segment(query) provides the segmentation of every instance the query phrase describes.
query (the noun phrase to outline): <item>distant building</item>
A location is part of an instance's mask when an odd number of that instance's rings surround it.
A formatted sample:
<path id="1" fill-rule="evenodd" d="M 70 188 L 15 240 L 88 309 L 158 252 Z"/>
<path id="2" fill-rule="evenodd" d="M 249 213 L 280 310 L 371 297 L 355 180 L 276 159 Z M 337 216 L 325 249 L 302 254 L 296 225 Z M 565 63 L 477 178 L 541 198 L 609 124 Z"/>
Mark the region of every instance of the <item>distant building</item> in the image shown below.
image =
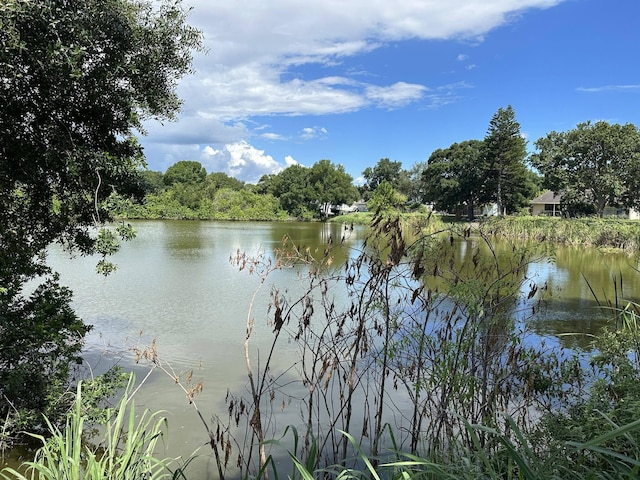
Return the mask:
<path id="1" fill-rule="evenodd" d="M 531 200 L 531 214 L 535 216 L 539 215 L 558 216 L 562 216 L 562 211 L 560 207 L 562 196 L 561 194 L 557 194 L 547 189 L 543 194 Z M 612 207 L 605 207 L 603 214 L 604 217 L 615 217 L 636 220 L 640 219 L 640 212 L 634 209 L 624 209 Z"/>
<path id="2" fill-rule="evenodd" d="M 540 215 L 557 216 L 561 216 L 562 213 L 560 208 L 561 200 L 561 195 L 548 190 L 531 201 L 531 214 L 535 216 Z"/>
<path id="3" fill-rule="evenodd" d="M 367 210 L 366 202 L 362 201 L 352 203 L 351 205 L 344 204 L 338 205 L 331 205 L 326 213 L 327 216 L 342 215 L 347 213 L 360 212 L 366 212 Z"/>
<path id="4" fill-rule="evenodd" d="M 353 204 L 353 206 L 357 212 L 367 212 L 367 206 L 366 202 L 362 201 L 358 201 Z"/>

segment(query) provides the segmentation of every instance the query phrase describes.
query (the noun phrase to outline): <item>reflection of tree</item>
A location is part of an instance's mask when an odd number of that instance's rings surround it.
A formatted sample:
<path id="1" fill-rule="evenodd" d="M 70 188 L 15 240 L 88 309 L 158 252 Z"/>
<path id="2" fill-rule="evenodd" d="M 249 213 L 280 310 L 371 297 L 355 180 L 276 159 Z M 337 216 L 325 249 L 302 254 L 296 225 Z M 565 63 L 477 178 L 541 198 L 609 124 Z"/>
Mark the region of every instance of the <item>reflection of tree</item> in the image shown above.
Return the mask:
<path id="1" fill-rule="evenodd" d="M 573 302 L 567 302 L 560 299 L 556 299 L 551 302 L 553 309 L 547 308 L 531 325 L 532 330 L 541 337 L 556 337 L 560 345 L 564 348 L 581 351 L 590 350 L 594 337 L 599 335 L 605 327 L 610 327 L 614 314 L 609 310 L 599 308 L 594 301 L 592 306 L 579 311 L 573 310 L 575 306 Z"/>
<path id="2" fill-rule="evenodd" d="M 640 294 L 640 275 L 637 270 L 638 258 L 632 258 L 621 252 L 606 252 L 596 248 L 561 246 L 548 247 L 544 258 L 529 265 L 527 274 L 534 282 L 546 284 L 548 296 L 540 310 L 536 312 L 535 321 L 531 323 L 531 328 L 541 336 L 558 336 L 559 343 L 568 348 L 588 348 L 589 335 L 598 334 L 606 323 L 616 316 L 612 309 L 623 306 L 628 301 L 637 301 Z M 502 242 L 495 240 L 494 244 L 496 249 L 504 249 Z M 460 245 L 461 257 L 467 254 L 464 245 Z M 576 333 L 575 338 L 568 334 Z"/>
<path id="3" fill-rule="evenodd" d="M 170 256 L 175 257 L 183 257 L 204 256 L 206 251 L 206 237 L 203 233 L 204 224 L 198 221 L 192 222 L 166 220 L 161 223 L 165 232 L 162 236 L 164 240 L 166 249 Z M 177 224 L 181 228 L 175 228 Z"/>

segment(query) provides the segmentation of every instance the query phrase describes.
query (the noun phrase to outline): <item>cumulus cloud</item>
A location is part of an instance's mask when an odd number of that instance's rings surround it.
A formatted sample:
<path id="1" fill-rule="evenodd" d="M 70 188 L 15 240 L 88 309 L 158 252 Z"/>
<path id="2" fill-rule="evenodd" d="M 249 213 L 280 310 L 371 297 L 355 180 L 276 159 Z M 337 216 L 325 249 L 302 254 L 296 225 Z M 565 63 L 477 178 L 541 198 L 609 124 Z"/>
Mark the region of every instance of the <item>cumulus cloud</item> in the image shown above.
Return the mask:
<path id="1" fill-rule="evenodd" d="M 299 164 L 293 157 L 288 155 L 288 156 L 285 157 L 285 162 L 286 166 L 299 165 Z"/>
<path id="2" fill-rule="evenodd" d="M 325 137 L 328 133 L 327 129 L 323 127 L 314 126 L 312 127 L 307 127 L 303 128 L 300 134 L 300 138 L 305 140 L 309 140 L 314 139 L 320 137 L 320 138 Z"/>
<path id="3" fill-rule="evenodd" d="M 366 55 L 382 46 L 411 39 L 462 39 L 480 41 L 485 34 L 528 9 L 551 7 L 566 0 L 458 0 L 454 1 L 404 0 L 393 2 L 386 0 L 312 0 L 303 4 L 293 0 L 241 0 L 233 1 L 185 0 L 185 6 L 193 7 L 188 21 L 203 31 L 208 54 L 197 53 L 194 60 L 195 74 L 180 81 L 179 94 L 184 100 L 184 110 L 178 124 L 146 125 L 149 135 L 143 142 L 166 162 L 189 149 L 202 150 L 203 145 L 218 146 L 205 156 L 206 160 L 230 173 L 251 177 L 281 165 L 259 149 L 252 150 L 243 139 L 257 138 L 272 141 L 291 139 L 288 135 L 253 123 L 254 119 L 272 116 L 289 116 L 343 114 L 368 108 L 397 109 L 412 104 L 436 108 L 456 100 L 454 89 L 414 83 L 395 78 L 391 80 L 371 75 L 361 69 L 345 68 L 341 75 L 330 75 L 324 67 L 339 66 L 349 58 Z M 316 138 L 327 133 L 313 128 L 300 134 L 302 138 Z"/>
<path id="4" fill-rule="evenodd" d="M 245 141 L 239 141 L 234 143 L 225 145 L 222 149 L 216 149 L 210 146 L 206 146 L 202 151 L 199 159 L 208 172 L 222 172 L 249 183 L 256 183 L 262 175 L 266 174 L 277 173 L 294 161 L 291 157 L 287 157 L 284 164 L 279 163 L 264 151 L 256 148 Z"/>
<path id="5" fill-rule="evenodd" d="M 190 21 L 204 32 L 209 54 L 196 56 L 195 66 L 197 73 L 182 90 L 186 97 L 197 97 L 201 117 L 208 115 L 224 123 L 246 119 L 255 116 L 278 115 L 316 115 L 344 113 L 372 107 L 399 108 L 420 100 L 427 87 L 400 81 L 390 84 L 363 84 L 351 78 L 316 75 L 310 78 L 287 78 L 292 67 L 310 64 L 329 65 L 339 63 L 345 58 L 365 54 L 390 42 L 411 39 L 477 39 L 527 9 L 552 7 L 564 0 L 458 0 L 454 2 L 418 0 L 403 0 L 396 2 L 385 0 L 329 0 L 305 2 L 304 7 L 292 0 L 242 0 L 231 2 L 212 2 L 208 0 L 187 0 L 193 9 Z"/>

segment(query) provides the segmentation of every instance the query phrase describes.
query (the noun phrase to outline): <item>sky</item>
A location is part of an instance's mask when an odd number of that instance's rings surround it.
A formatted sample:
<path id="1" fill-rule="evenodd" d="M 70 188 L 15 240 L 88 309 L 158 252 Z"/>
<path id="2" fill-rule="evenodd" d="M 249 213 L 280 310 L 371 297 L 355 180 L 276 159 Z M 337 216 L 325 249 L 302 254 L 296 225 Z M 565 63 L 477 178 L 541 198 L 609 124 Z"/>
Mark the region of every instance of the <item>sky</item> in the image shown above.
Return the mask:
<path id="1" fill-rule="evenodd" d="M 568 131 L 584 121 L 640 124 L 640 0 L 184 0 L 184 5 L 192 8 L 188 22 L 202 31 L 207 52 L 194 55 L 194 73 L 180 80 L 177 90 L 184 103 L 176 122 L 148 122 L 146 136 L 141 138 L 149 169 L 162 171 L 179 160 L 197 160 L 210 172 L 223 172 L 248 183 L 256 183 L 263 174 L 276 173 L 295 163 L 309 167 L 323 158 L 344 166 L 356 184 L 362 183 L 362 172 L 384 158 L 401 162 L 405 170 L 427 160 L 433 151 L 464 140 L 483 139 L 492 116 L 500 109 L 512 105 L 531 152 L 535 150 L 534 141 L 552 131 Z"/>

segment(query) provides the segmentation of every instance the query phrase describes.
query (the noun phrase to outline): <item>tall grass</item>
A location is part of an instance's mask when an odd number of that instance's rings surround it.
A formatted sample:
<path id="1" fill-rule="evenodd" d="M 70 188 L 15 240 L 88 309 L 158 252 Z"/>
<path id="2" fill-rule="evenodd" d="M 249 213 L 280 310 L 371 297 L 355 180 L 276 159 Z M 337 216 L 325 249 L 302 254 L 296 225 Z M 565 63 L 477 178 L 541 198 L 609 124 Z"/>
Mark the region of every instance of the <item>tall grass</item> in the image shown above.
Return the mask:
<path id="1" fill-rule="evenodd" d="M 567 219 L 551 217 L 529 217 L 515 217 L 491 218 L 482 223 L 482 227 L 486 233 L 508 239 L 541 242 L 549 242 L 568 245 L 618 248 L 630 252 L 637 252 L 640 248 L 640 222 L 629 220 L 591 218 L 575 219 Z"/>
<path id="2" fill-rule="evenodd" d="M 640 419 L 622 426 L 612 425 L 611 429 L 586 443 L 566 442 L 562 455 L 552 456 L 540 454 L 518 427 L 515 421 L 507 416 L 505 422 L 512 431 L 509 435 L 488 427 L 465 422 L 466 433 L 476 440 L 472 446 L 457 444 L 455 457 L 446 462 L 439 458 L 412 454 L 394 447 L 382 455 L 375 457 L 365 454 L 354 437 L 346 432 L 341 432 L 351 444 L 358 458 L 352 463 L 358 466 L 349 468 L 341 464 L 315 469 L 314 451 L 305 457 L 300 457 L 296 448 L 288 453 L 292 461 L 293 471 L 286 478 L 310 480 L 316 478 L 331 478 L 340 480 L 355 479 L 404 479 L 465 480 L 487 479 L 491 480 L 594 479 L 607 479 L 638 478 L 640 462 L 637 456 L 625 455 L 606 447 L 607 442 L 626 436 L 640 429 Z M 481 443 L 480 436 L 490 435 L 496 444 L 502 446 L 496 453 L 490 453 Z M 273 461 L 268 461 L 273 478 L 279 478 L 285 474 Z M 297 445 L 299 441 L 296 430 L 291 428 L 293 444 Z M 577 468 L 570 467 L 566 460 L 567 456 L 572 458 Z M 589 467 L 596 460 L 605 467 L 597 468 Z M 284 446 L 278 441 L 270 441 L 277 445 Z"/>
<path id="3" fill-rule="evenodd" d="M 23 464 L 23 473 L 7 467 L 0 472 L 0 478 L 7 480 L 73 480 L 80 479 L 103 480 L 153 480 L 169 478 L 184 478 L 183 467 L 175 468 L 177 460 L 160 458 L 157 455 L 158 444 L 164 437 L 167 427 L 166 419 L 158 412 L 152 413 L 146 410 L 141 414 L 136 414 L 133 398 L 134 388 L 133 374 L 115 409 L 111 410 L 104 428 L 102 439 L 96 444 L 88 443 L 85 437 L 85 416 L 82 409 L 81 384 L 78 385 L 76 400 L 70 413 L 64 429 L 60 429 L 45 419 L 51 434 L 49 438 L 35 434 L 29 434 L 43 443 L 35 454 L 34 460 Z"/>

